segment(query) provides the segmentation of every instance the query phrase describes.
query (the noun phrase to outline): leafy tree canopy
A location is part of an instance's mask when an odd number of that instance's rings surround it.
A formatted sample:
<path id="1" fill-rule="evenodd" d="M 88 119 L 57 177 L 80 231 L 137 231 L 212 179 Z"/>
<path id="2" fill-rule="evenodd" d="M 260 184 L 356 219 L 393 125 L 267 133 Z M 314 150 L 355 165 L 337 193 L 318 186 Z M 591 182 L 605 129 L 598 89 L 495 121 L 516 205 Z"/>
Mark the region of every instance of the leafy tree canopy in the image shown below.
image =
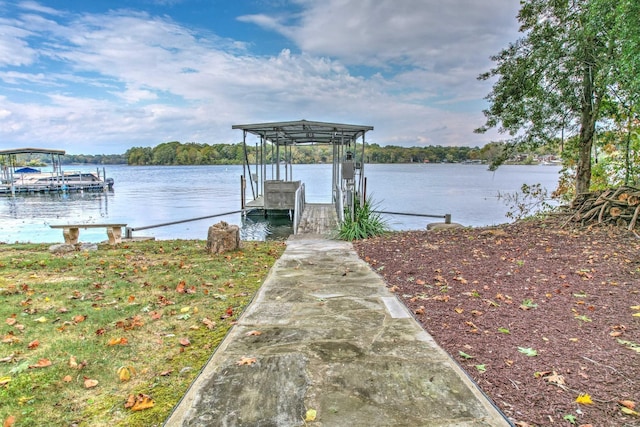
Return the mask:
<path id="1" fill-rule="evenodd" d="M 610 120 L 605 103 L 620 103 L 623 94 L 627 103 L 635 103 L 640 80 L 638 70 L 640 58 L 640 41 L 639 8 L 637 0 L 523 0 L 518 17 L 523 37 L 512 43 L 493 58 L 496 67 L 478 77 L 483 80 L 498 78 L 487 98 L 491 106 L 485 110 L 486 123 L 475 131 L 482 133 L 494 127 L 507 136 L 504 154 L 493 163 L 496 167 L 515 149 L 556 144 L 559 137 L 563 142 L 566 136 L 576 136 L 573 163 L 575 171 L 575 189 L 577 193 L 589 191 L 591 181 L 591 157 L 597 126 Z"/>

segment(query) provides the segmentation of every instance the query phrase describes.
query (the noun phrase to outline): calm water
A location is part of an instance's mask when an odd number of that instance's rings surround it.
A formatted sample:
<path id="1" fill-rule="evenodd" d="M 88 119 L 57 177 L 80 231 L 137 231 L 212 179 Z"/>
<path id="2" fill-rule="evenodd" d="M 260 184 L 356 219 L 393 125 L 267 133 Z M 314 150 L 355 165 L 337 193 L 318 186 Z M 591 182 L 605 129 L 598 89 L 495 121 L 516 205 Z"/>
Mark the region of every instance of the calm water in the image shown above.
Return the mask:
<path id="1" fill-rule="evenodd" d="M 48 224 L 115 222 L 126 223 L 132 227 L 140 227 L 240 210 L 240 178 L 243 166 L 135 167 L 116 165 L 106 167 L 107 176 L 115 179 L 114 192 L 8 197 L 0 197 L 0 242 L 62 242 L 62 231 L 50 229 Z M 472 226 L 485 226 L 507 222 L 505 215 L 509 208 L 498 195 L 520 191 L 521 184 L 541 184 L 551 192 L 556 188 L 559 168 L 554 166 L 503 166 L 495 172 L 488 171 L 486 165 L 438 164 L 398 164 L 392 165 L 365 165 L 368 194 L 377 205 L 377 210 L 440 215 L 451 214 L 454 222 Z M 208 227 L 222 220 L 242 226 L 242 238 L 248 240 L 264 239 L 266 233 L 284 237 L 291 231 L 290 227 L 243 220 L 240 214 L 229 214 L 224 216 L 136 232 L 133 236 L 151 236 L 161 239 L 206 239 Z M 294 179 L 305 182 L 307 202 L 331 202 L 331 165 L 293 165 Z M 406 216 L 387 215 L 388 224 L 395 230 L 424 228 L 428 223 L 441 220 Z M 107 239 L 103 229 L 89 229 L 80 231 L 80 241 L 97 242 Z M 79 169 L 94 171 L 94 167 L 83 168 L 67 166 L 65 170 Z"/>

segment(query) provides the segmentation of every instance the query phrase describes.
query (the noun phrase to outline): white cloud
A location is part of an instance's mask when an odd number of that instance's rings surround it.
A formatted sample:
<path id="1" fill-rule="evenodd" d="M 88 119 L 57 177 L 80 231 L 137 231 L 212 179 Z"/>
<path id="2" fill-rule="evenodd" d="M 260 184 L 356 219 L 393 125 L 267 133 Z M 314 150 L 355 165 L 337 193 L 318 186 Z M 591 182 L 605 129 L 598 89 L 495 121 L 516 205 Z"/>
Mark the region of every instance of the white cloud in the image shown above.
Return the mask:
<path id="1" fill-rule="evenodd" d="M 0 39 L 0 98 L 3 112 L 0 116 L 0 139 L 11 146 L 47 144 L 75 153 L 121 153 L 133 145 L 151 146 L 170 140 L 210 143 L 239 141 L 242 135 L 230 129 L 232 124 L 303 119 L 373 125 L 375 129 L 367 139 L 381 144 L 414 145 L 418 144 L 483 145 L 490 137 L 474 135 L 471 130 L 484 122 L 479 108 L 468 108 L 484 96 L 489 88 L 474 79 L 490 65 L 487 58 L 513 37 L 504 38 L 514 30 L 514 4 L 502 0 L 472 1 L 364 1 L 330 0 L 323 2 L 301 1 L 302 14 L 287 19 L 262 15 L 241 18 L 292 38 L 303 53 L 293 53 L 285 48 L 276 56 L 253 55 L 244 43 L 222 38 L 205 30 L 190 29 L 166 17 L 124 10 L 102 14 L 69 15 L 27 1 L 21 5 L 30 11 L 11 22 L 0 20 L 9 30 L 11 40 Z M 352 66 L 371 67 L 372 73 L 354 73 Z"/>
<path id="2" fill-rule="evenodd" d="M 7 20 L 0 19 L 0 52 L 0 67 L 5 66 L 19 66 L 30 65 L 34 60 L 36 56 L 36 51 L 29 47 L 28 43 L 24 40 L 29 34 L 26 30 L 19 28 Z"/>
<path id="3" fill-rule="evenodd" d="M 23 1 L 18 3 L 18 6 L 22 9 L 29 11 L 58 16 L 63 14 L 61 12 L 55 9 L 41 5 L 40 3 L 33 1 Z"/>

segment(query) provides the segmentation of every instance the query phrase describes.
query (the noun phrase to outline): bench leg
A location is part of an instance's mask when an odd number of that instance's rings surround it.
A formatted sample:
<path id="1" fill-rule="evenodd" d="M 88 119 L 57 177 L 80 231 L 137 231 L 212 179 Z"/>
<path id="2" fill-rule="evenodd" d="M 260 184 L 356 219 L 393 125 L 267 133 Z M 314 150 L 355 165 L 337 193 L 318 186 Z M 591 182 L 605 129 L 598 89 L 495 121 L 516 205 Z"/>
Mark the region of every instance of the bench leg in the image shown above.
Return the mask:
<path id="1" fill-rule="evenodd" d="M 78 243 L 79 232 L 79 228 L 63 228 L 63 233 L 65 244 L 71 244 L 73 245 Z"/>
<path id="2" fill-rule="evenodd" d="M 109 242 L 112 246 L 121 242 L 121 235 L 122 231 L 121 227 L 107 227 L 107 233 L 109 240 Z"/>

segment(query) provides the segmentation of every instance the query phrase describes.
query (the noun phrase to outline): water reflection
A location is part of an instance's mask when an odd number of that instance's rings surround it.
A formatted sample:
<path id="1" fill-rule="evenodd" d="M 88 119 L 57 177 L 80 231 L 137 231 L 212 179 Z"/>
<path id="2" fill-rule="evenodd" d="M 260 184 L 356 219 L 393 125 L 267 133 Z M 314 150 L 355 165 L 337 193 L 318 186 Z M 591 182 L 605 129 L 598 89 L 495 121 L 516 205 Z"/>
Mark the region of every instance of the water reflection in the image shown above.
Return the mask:
<path id="1" fill-rule="evenodd" d="M 87 222 L 92 218 L 109 217 L 109 198 L 113 196 L 113 191 L 105 191 L 103 192 L 83 192 L 61 193 L 39 193 L 26 196 L 7 197 L 3 199 L 5 209 L 2 209 L 2 216 L 14 219 L 36 218 L 41 219 L 62 219 L 80 216 Z"/>
<path id="2" fill-rule="evenodd" d="M 242 240 L 286 240 L 293 232 L 293 222 L 287 216 L 278 216 L 265 218 L 258 216 L 248 216 L 242 218 L 242 224 L 240 232 Z"/>

